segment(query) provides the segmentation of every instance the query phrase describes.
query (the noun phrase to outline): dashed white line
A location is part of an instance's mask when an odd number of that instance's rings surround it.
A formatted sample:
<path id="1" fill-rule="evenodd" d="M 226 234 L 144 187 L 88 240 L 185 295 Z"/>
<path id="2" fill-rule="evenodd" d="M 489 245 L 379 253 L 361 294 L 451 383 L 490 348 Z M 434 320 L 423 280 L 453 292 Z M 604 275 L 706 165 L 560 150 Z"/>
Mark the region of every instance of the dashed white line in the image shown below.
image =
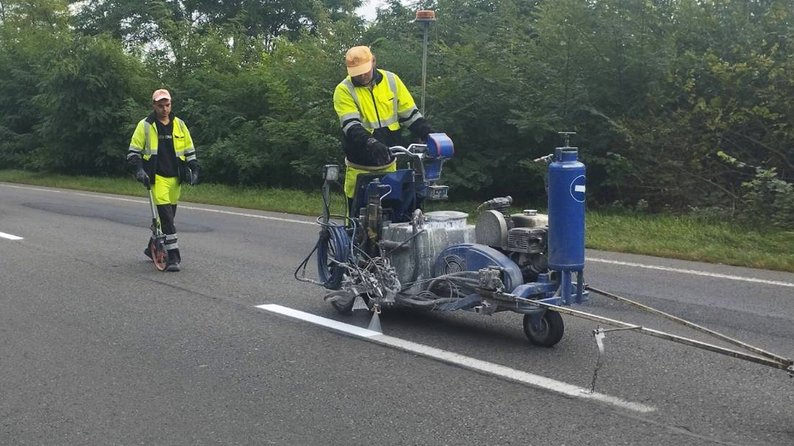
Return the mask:
<path id="1" fill-rule="evenodd" d="M 586 261 L 633 267 L 656 270 L 687 274 L 703 276 L 724 279 L 741 281 L 787 287 L 794 287 L 794 283 L 781 281 L 777 281 L 738 276 L 700 271 L 687 269 L 683 269 L 629 262 L 587 257 Z"/>
<path id="2" fill-rule="evenodd" d="M 18 236 L 10 234 L 4 233 L 5 232 L 0 232 L 0 238 L 3 238 L 11 240 L 23 240 L 23 237 Z"/>
<path id="3" fill-rule="evenodd" d="M 576 398 L 595 401 L 642 413 L 656 411 L 654 407 L 634 402 L 626 401 L 616 397 L 600 393 L 591 393 L 586 389 L 552 379 L 469 357 L 445 350 L 385 335 L 378 332 L 325 318 L 279 305 L 271 304 L 257 305 L 257 308 L 312 323 L 374 342 L 383 345 L 424 356 L 479 372 L 488 374 Z"/>

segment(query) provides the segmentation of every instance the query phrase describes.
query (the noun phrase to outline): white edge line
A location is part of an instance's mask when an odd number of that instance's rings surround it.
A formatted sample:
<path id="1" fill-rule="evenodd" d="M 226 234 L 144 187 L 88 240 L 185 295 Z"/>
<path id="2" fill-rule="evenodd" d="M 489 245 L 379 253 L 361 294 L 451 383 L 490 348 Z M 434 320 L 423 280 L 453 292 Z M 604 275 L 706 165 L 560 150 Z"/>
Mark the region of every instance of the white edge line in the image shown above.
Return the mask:
<path id="1" fill-rule="evenodd" d="M 221 210 L 185 205 L 180 205 L 180 209 L 185 209 L 196 210 L 214 213 L 255 218 L 267 220 L 313 225 L 318 224 L 314 221 L 308 221 L 268 216 L 246 213 Z M 94 194 L 71 191 L 69 193 L 79 196 L 104 199 L 108 200 L 141 203 L 146 203 L 146 201 L 139 199 L 100 195 L 99 193 Z M 3 184 L 3 186 L 14 188 L 56 193 L 64 193 L 65 191 L 25 186 L 20 186 L 7 184 Z"/>
<path id="2" fill-rule="evenodd" d="M 588 257 L 587 261 L 610 264 L 634 267 L 671 272 L 689 274 L 716 278 L 733 280 L 764 284 L 787 287 L 794 287 L 794 283 L 789 282 L 777 281 L 738 276 L 716 273 L 705 272 L 701 271 L 643 264 Z"/>
<path id="3" fill-rule="evenodd" d="M 764 284 L 788 287 L 794 287 L 794 283 L 788 282 L 767 280 L 754 278 L 737 276 L 699 271 L 695 270 L 683 269 L 643 264 L 588 257 L 587 261 L 635 267 L 687 274 Z M 189 206 L 182 206 L 182 208 L 216 213 L 230 215 L 293 223 L 312 225 L 316 225 L 316 222 L 244 213 Z M 76 192 L 68 191 L 77 195 L 119 201 L 123 201 L 140 203 L 145 201 L 137 199 L 130 199 L 126 198 Z M 2 186 L 25 189 L 57 193 L 63 193 L 64 191 L 6 184 Z"/>
<path id="4" fill-rule="evenodd" d="M 441 349 L 385 335 L 379 332 L 336 321 L 279 305 L 273 304 L 263 304 L 255 307 L 268 311 L 308 322 L 359 337 L 380 344 L 420 355 L 475 371 L 503 378 L 538 388 L 544 389 L 570 397 L 595 401 L 642 413 L 654 412 L 656 408 L 644 404 L 626 401 L 616 397 L 599 393 L 590 393 L 589 390 L 556 380 L 469 357 Z"/>
<path id="5" fill-rule="evenodd" d="M 18 236 L 10 234 L 4 233 L 5 232 L 0 232 L 0 238 L 5 238 L 11 240 L 23 240 L 23 237 Z"/>
<path id="6" fill-rule="evenodd" d="M 220 210 L 199 207 L 189 206 L 181 206 L 181 208 L 186 209 L 197 210 L 216 213 L 228 215 L 240 216 L 249 217 L 267 220 L 279 221 L 283 222 L 304 224 L 311 225 L 317 225 L 316 221 L 307 221 L 292 219 L 278 217 L 266 216 L 261 215 L 244 213 Z"/>

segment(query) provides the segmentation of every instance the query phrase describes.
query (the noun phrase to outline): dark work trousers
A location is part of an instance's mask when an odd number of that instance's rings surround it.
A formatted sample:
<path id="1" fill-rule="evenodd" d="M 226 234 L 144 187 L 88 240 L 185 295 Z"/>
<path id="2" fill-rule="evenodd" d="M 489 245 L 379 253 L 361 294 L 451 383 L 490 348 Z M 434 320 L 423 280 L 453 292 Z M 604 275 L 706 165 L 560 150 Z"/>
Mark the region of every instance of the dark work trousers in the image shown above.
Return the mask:
<path id="1" fill-rule="evenodd" d="M 177 205 L 166 204 L 168 205 L 157 205 L 157 208 L 160 219 L 163 232 L 168 235 L 169 234 L 173 235 L 176 234 L 176 230 L 174 222 L 176 212 L 177 208 Z"/>
<path id="2" fill-rule="evenodd" d="M 177 204 L 169 204 L 165 205 L 158 205 L 157 208 L 160 219 L 163 232 L 166 236 L 165 247 L 168 253 L 169 261 L 178 263 L 181 262 L 181 256 L 180 254 L 174 221 L 177 208 Z"/>

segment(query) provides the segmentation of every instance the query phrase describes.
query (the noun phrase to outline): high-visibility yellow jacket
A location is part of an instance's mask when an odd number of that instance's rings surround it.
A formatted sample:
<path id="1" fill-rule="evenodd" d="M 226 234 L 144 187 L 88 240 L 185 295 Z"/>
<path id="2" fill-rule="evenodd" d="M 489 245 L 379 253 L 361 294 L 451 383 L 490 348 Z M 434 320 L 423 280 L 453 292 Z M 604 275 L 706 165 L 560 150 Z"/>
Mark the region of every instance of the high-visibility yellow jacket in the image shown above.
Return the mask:
<path id="1" fill-rule="evenodd" d="M 350 76 L 347 77 L 335 87 L 333 103 L 345 137 L 345 154 L 348 165 L 371 170 L 381 169 L 389 165 L 375 162 L 366 148 L 368 138 L 373 137 L 388 146 L 400 145 L 400 128 L 409 128 L 414 135 L 424 139 L 432 131 L 417 107 L 408 89 L 397 75 L 389 71 L 376 69 L 372 87 L 354 85 Z"/>
<path id="2" fill-rule="evenodd" d="M 153 181 L 155 177 L 156 163 L 158 152 L 158 132 L 154 112 L 139 122 L 132 136 L 127 157 L 127 162 L 136 157 L 143 159 L 144 169 Z M 196 159 L 196 153 L 192 138 L 186 124 L 179 118 L 172 116 L 173 126 L 172 138 L 178 166 L 180 172 L 179 177 L 184 178 L 183 171 L 185 163 Z"/>

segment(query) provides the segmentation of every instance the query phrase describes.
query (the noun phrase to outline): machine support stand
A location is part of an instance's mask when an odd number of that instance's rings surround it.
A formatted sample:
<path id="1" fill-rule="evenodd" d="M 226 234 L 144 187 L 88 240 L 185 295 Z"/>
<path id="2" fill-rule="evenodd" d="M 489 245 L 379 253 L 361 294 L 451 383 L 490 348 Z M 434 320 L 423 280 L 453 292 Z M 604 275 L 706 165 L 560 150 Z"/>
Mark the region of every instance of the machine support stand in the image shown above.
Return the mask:
<path id="1" fill-rule="evenodd" d="M 372 312 L 373 314 L 367 329 L 381 333 L 382 333 L 382 329 L 380 321 L 379 315 L 381 311 L 379 305 L 375 304 L 372 308 Z"/>
<path id="2" fill-rule="evenodd" d="M 562 270 L 561 273 L 562 298 L 564 305 L 571 305 L 571 274 L 569 270 Z"/>

